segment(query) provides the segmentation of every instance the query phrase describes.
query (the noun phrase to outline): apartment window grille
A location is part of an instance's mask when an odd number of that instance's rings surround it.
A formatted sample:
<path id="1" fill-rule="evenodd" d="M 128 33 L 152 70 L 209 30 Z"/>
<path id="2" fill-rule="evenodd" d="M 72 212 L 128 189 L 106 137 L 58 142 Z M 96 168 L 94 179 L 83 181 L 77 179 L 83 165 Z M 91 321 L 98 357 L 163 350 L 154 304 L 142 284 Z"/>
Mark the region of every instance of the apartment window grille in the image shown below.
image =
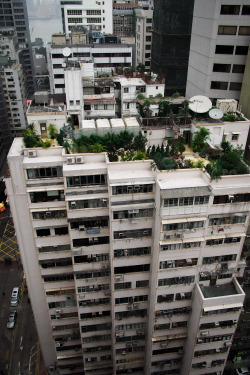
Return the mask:
<path id="1" fill-rule="evenodd" d="M 65 210 L 49 210 L 51 211 L 46 211 L 32 212 L 32 217 L 34 220 L 38 220 L 38 219 L 42 220 L 53 219 L 58 219 L 62 218 L 67 217 L 67 211 Z"/>
<path id="2" fill-rule="evenodd" d="M 50 233 L 50 229 L 38 229 L 37 228 L 36 233 L 38 237 L 50 236 L 51 232 Z"/>
<path id="3" fill-rule="evenodd" d="M 147 309 L 135 309 L 137 310 L 122 311 L 115 313 L 115 319 L 120 320 L 132 317 L 142 317 L 142 318 L 146 316 L 147 314 Z"/>
<path id="4" fill-rule="evenodd" d="M 165 354 L 172 353 L 178 353 L 180 351 L 184 352 L 183 351 L 183 346 L 179 346 L 181 347 L 176 347 L 164 349 L 153 350 L 152 354 L 155 355 Z M 170 373 L 171 374 L 173 374 L 172 369 Z M 179 374 L 179 370 L 178 368 L 178 372 Z"/>
<path id="5" fill-rule="evenodd" d="M 75 10 L 67 10 L 67 14 L 70 15 L 82 15 L 82 10 L 78 10 L 74 9 Z"/>
<path id="6" fill-rule="evenodd" d="M 86 13 L 88 15 L 101 15 L 101 10 L 97 9 L 95 10 L 87 10 Z"/>
<path id="7" fill-rule="evenodd" d="M 56 177 L 61 177 L 63 176 L 62 171 L 62 167 L 60 166 L 57 167 L 43 168 L 27 169 L 27 178 L 30 179 L 53 178 Z"/>
<path id="8" fill-rule="evenodd" d="M 114 289 L 117 290 L 127 289 L 131 288 L 131 282 L 126 282 L 122 283 L 115 283 L 114 285 Z"/>
<path id="9" fill-rule="evenodd" d="M 42 253 L 43 252 L 66 251 L 71 249 L 70 244 L 64 244 L 66 245 L 62 245 L 48 246 L 40 247 L 39 246 L 38 251 Z"/>
<path id="10" fill-rule="evenodd" d="M 112 349 L 111 345 L 106 345 L 104 346 L 98 346 L 98 352 L 101 351 L 110 351 Z M 96 347 L 88 347 L 90 348 L 85 348 L 84 351 L 84 353 L 95 353 L 97 349 Z M 122 350 L 124 350 L 123 348 Z"/>
<path id="11" fill-rule="evenodd" d="M 109 330 L 111 328 L 111 324 L 109 323 L 101 323 L 103 324 L 86 325 L 82 327 L 81 328 L 82 332 L 92 332 L 104 330 Z"/>
<path id="12" fill-rule="evenodd" d="M 114 250 L 114 256 L 115 258 L 131 256 L 147 255 L 151 254 L 151 247 L 137 247 L 139 248 L 125 249 Z"/>
<path id="13" fill-rule="evenodd" d="M 52 190 L 48 191 L 30 192 L 30 197 L 31 203 L 49 202 L 54 201 L 64 201 L 65 199 L 64 194 L 64 190 Z"/>
<path id="14" fill-rule="evenodd" d="M 82 341 L 83 343 L 87 343 L 99 341 L 111 340 L 111 334 L 107 334 L 103 335 L 99 335 L 87 337 L 82 337 Z"/>
<path id="15" fill-rule="evenodd" d="M 116 305 L 125 304 L 132 304 L 134 302 L 144 302 L 148 301 L 148 295 L 140 295 L 142 296 L 125 297 L 115 298 L 115 303 Z"/>
<path id="16" fill-rule="evenodd" d="M 71 201 L 68 203 L 69 207 L 70 210 L 75 209 L 95 208 L 97 208 L 108 207 L 108 200 L 103 198 L 104 199 L 97 199 L 81 200 Z"/>
<path id="17" fill-rule="evenodd" d="M 222 238 L 207 240 L 206 243 L 207 246 L 212 246 L 224 244 L 236 243 L 241 241 L 241 237 L 227 237 L 229 238 L 222 239 Z"/>
<path id="18" fill-rule="evenodd" d="M 82 287 L 78 287 L 77 289 L 79 294 L 80 293 L 93 292 L 105 290 L 109 290 L 110 289 L 110 285 L 108 284 L 99 284 L 97 285 L 90 285 Z"/>
<path id="19" fill-rule="evenodd" d="M 166 330 L 170 329 L 170 323 L 166 323 L 164 324 L 157 324 L 154 326 L 154 330 Z"/>
<path id="20" fill-rule="evenodd" d="M 196 221 L 192 222 L 188 222 L 178 223 L 167 224 L 163 224 L 163 228 L 162 226 L 163 231 L 169 231 L 178 230 L 187 229 L 200 228 L 204 227 L 204 221 Z"/>
<path id="21" fill-rule="evenodd" d="M 76 279 L 84 279 L 95 278 L 106 277 L 110 276 L 110 271 L 106 270 L 102 271 L 93 271 L 81 273 L 76 273 Z"/>
<path id="22" fill-rule="evenodd" d="M 199 329 L 202 330 L 215 329 L 213 328 L 221 327 L 219 328 L 231 327 L 235 324 L 233 320 L 228 320 L 224 321 L 221 321 L 217 323 L 214 322 L 210 323 L 205 323 L 200 325 Z"/>
<path id="23" fill-rule="evenodd" d="M 129 91 L 128 87 L 124 87 L 123 90 L 124 93 L 128 93 Z"/>
<path id="24" fill-rule="evenodd" d="M 91 186 L 89 185 L 107 185 L 107 175 L 89 175 L 85 176 L 80 176 L 68 177 L 66 178 L 67 186 L 68 187 Z"/>
<path id="25" fill-rule="evenodd" d="M 117 325 L 115 326 L 115 330 L 122 330 L 139 329 L 145 329 L 146 327 L 146 323 L 142 322 L 138 322 L 136 323 L 127 324 Z"/>
<path id="26" fill-rule="evenodd" d="M 74 263 L 90 263 L 95 262 L 108 261 L 109 259 L 109 254 L 107 253 L 108 254 L 104 253 L 106 254 L 92 254 L 80 256 L 75 256 L 74 259 Z"/>
<path id="27" fill-rule="evenodd" d="M 142 229 L 133 230 L 115 231 L 114 234 L 114 239 L 132 238 L 135 238 L 148 237 L 152 236 L 152 229 L 150 228 L 144 228 Z"/>
<path id="28" fill-rule="evenodd" d="M 139 345 L 141 346 L 131 347 L 133 346 L 129 347 L 126 347 L 126 352 L 129 353 L 140 352 L 144 352 L 145 350 L 145 346 L 143 346 Z M 116 349 L 116 354 L 124 354 L 124 348 L 120 348 L 122 349 Z M 143 368 L 136 368 L 133 372 L 139 371 L 143 371 Z M 123 374 L 125 373 L 120 371 L 122 370 L 117 370 L 116 373 L 117 375 L 119 374 Z"/>
<path id="29" fill-rule="evenodd" d="M 114 272 L 114 274 L 124 274 L 131 273 L 146 272 L 150 270 L 150 264 L 143 264 L 141 265 L 135 265 L 119 267 L 115 267 Z"/>
<path id="30" fill-rule="evenodd" d="M 223 341 L 230 340 L 232 337 L 232 335 L 220 335 L 216 336 L 211 336 L 205 337 L 201 337 L 198 339 L 196 341 L 197 344 L 202 343 L 206 343 L 219 341 Z"/>
<path id="31" fill-rule="evenodd" d="M 116 343 L 123 342 L 137 341 L 141 340 L 145 340 L 145 334 L 141 334 L 141 335 L 128 336 L 120 337 L 116 337 Z"/>
<path id="32" fill-rule="evenodd" d="M 240 5 L 221 5 L 221 10 L 220 14 L 225 15 L 239 15 L 240 11 Z"/>
<path id="33" fill-rule="evenodd" d="M 204 257 L 202 263 L 203 264 L 207 264 L 218 263 L 228 261 L 235 261 L 237 257 L 237 254 L 233 254 L 229 255 L 220 256 L 208 257 Z"/>
<path id="34" fill-rule="evenodd" d="M 114 211 L 113 214 L 113 218 L 114 220 L 125 219 L 134 218 L 149 217 L 153 217 L 153 208 L 148 208 L 150 209 L 137 209 L 121 211 Z"/>
<path id="35" fill-rule="evenodd" d="M 70 224 L 71 229 L 78 229 L 79 231 L 79 228 L 83 230 L 103 228 L 103 227 L 107 227 L 109 223 L 108 222 L 108 217 L 102 216 L 104 217 L 100 217 L 85 219 L 87 218 L 83 219 L 76 220 L 78 219 L 72 219 L 75 221 L 71 221 Z M 84 226 L 84 228 L 81 227 Z"/>
<path id="36" fill-rule="evenodd" d="M 230 203 L 230 204 L 242 202 L 249 202 L 250 200 L 250 193 L 245 193 L 247 194 L 240 194 L 228 195 L 214 196 L 214 199 L 213 204 L 221 204 Z"/>
<path id="37" fill-rule="evenodd" d="M 224 225 L 230 225 L 234 224 L 245 223 L 246 219 L 246 216 L 244 215 L 240 216 L 239 216 L 221 217 L 213 218 L 209 220 L 209 225 L 211 226 L 215 226 L 215 225 L 219 226 Z"/>
<path id="38" fill-rule="evenodd" d="M 82 23 L 83 21 L 83 19 L 79 17 L 73 18 L 69 17 L 68 19 L 68 23 Z"/>
<path id="39" fill-rule="evenodd" d="M 183 206 L 202 205 L 207 205 L 209 200 L 209 196 L 200 196 L 196 197 L 192 197 L 176 198 L 164 199 L 163 204 L 164 207 L 170 207 Z"/>
<path id="40" fill-rule="evenodd" d="M 53 331 L 69 330 L 75 329 L 79 329 L 79 325 L 78 323 L 76 324 L 70 324 L 57 326 L 53 326 Z"/>
<path id="41" fill-rule="evenodd" d="M 174 285 L 189 284 L 193 283 L 195 280 L 195 276 L 183 276 L 181 277 L 177 277 L 161 279 L 158 280 L 158 286 L 165 286 Z"/>
<path id="42" fill-rule="evenodd" d="M 87 23 L 93 23 L 91 24 L 96 23 L 101 23 L 101 18 L 100 17 L 98 18 L 89 17 L 91 18 L 87 18 Z"/>
<path id="43" fill-rule="evenodd" d="M 48 308 L 51 309 L 56 308 L 60 308 L 76 306 L 76 300 L 66 300 L 66 301 L 50 302 L 48 304 Z"/>
<path id="44" fill-rule="evenodd" d="M 65 274 L 59 275 L 61 274 L 57 275 L 50 275 L 42 276 L 45 283 L 46 282 L 52 282 L 63 281 L 72 280 L 74 279 L 74 275 L 69 273 L 70 274 L 63 273 Z"/>
<path id="45" fill-rule="evenodd" d="M 184 249 L 188 248 L 199 247 L 201 246 L 201 242 L 199 240 L 198 242 L 194 242 L 180 243 L 167 244 L 161 245 L 161 251 L 175 250 L 180 249 Z"/>
<path id="46" fill-rule="evenodd" d="M 157 303 L 173 302 L 174 300 L 174 294 L 168 294 L 166 295 L 159 295 L 157 298 Z"/>
<path id="47" fill-rule="evenodd" d="M 161 261 L 159 265 L 159 269 L 175 268 L 182 267 L 187 267 L 195 265 L 197 265 L 198 259 L 199 258 L 186 258 L 188 259 L 175 260 L 165 261 Z"/>
<path id="48" fill-rule="evenodd" d="M 136 281 L 136 288 L 143 287 L 148 287 L 149 285 L 149 280 L 142 280 L 140 281 Z"/>
<path id="49" fill-rule="evenodd" d="M 142 185 L 133 185 L 117 186 L 113 186 L 112 189 L 112 195 L 134 194 L 139 193 L 148 193 L 153 192 L 153 184 L 144 184 Z"/>
<path id="50" fill-rule="evenodd" d="M 89 306 L 97 306 L 101 305 L 110 304 L 110 299 L 108 298 L 98 298 L 100 299 L 96 299 L 80 301 L 78 303 L 80 307 Z"/>
<path id="51" fill-rule="evenodd" d="M 190 300 L 192 297 L 192 292 L 184 292 L 182 293 L 177 293 L 175 297 L 175 300 L 185 300 L 183 299 Z"/>

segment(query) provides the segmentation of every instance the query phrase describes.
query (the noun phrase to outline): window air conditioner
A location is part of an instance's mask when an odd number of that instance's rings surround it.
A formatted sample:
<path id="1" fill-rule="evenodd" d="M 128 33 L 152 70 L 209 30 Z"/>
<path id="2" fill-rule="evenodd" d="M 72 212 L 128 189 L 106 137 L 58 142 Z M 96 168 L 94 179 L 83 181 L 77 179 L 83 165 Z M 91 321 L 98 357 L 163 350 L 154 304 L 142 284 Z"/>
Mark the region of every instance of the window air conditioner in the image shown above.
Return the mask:
<path id="1" fill-rule="evenodd" d="M 218 347 L 216 350 L 216 353 L 220 353 L 220 349 Z"/>
<path id="2" fill-rule="evenodd" d="M 91 362 L 91 358 L 87 358 L 87 361 L 90 362 Z"/>
<path id="3" fill-rule="evenodd" d="M 71 201 L 70 204 L 71 208 L 77 207 L 76 206 L 76 202 Z"/>
<path id="4" fill-rule="evenodd" d="M 228 195 L 228 199 L 231 200 L 235 199 L 234 198 L 234 195 Z"/>
<path id="5" fill-rule="evenodd" d="M 205 336 L 209 335 L 209 331 L 203 331 L 205 332 L 201 332 L 200 335 L 201 336 Z"/>
<path id="6" fill-rule="evenodd" d="M 232 238 L 232 242 L 237 242 L 237 238 Z"/>
<path id="7" fill-rule="evenodd" d="M 201 339 L 197 339 L 197 344 L 203 343 L 203 340 Z"/>
<path id="8" fill-rule="evenodd" d="M 79 225 L 79 231 L 85 231 L 85 229 L 86 229 L 84 225 Z"/>
<path id="9" fill-rule="evenodd" d="M 122 351 L 122 354 L 123 356 L 127 354 L 127 352 L 126 351 Z"/>
<path id="10" fill-rule="evenodd" d="M 37 155 L 37 151 L 35 150 L 32 150 L 28 151 L 28 157 L 31 158 L 38 156 Z"/>
<path id="11" fill-rule="evenodd" d="M 45 213 L 46 217 L 51 217 L 52 213 L 49 211 L 48 211 Z"/>
<path id="12" fill-rule="evenodd" d="M 56 314 L 60 314 L 61 312 L 62 311 L 58 309 L 57 311 L 56 309 Z"/>
<path id="13" fill-rule="evenodd" d="M 83 156 L 79 156 L 75 158 L 76 165 L 77 164 L 83 164 L 84 162 L 84 157 Z"/>
<path id="14" fill-rule="evenodd" d="M 67 157 L 66 161 L 67 159 L 67 163 L 68 165 L 75 164 L 75 157 Z"/>

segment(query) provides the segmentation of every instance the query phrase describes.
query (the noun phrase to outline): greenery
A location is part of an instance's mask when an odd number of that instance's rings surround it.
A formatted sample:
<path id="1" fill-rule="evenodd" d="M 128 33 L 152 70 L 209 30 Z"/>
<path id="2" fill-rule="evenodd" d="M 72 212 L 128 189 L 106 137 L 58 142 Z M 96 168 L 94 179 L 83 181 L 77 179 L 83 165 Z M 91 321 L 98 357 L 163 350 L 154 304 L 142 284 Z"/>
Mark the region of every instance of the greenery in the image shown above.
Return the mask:
<path id="1" fill-rule="evenodd" d="M 35 129 L 34 131 L 34 126 L 30 125 L 30 126 L 27 127 L 23 134 L 23 141 L 26 148 L 29 148 L 36 147 L 37 144 L 39 140 L 39 137 L 37 135 Z"/>
<path id="2" fill-rule="evenodd" d="M 222 121 L 227 121 L 231 122 L 240 121 L 246 121 L 246 119 L 240 114 L 236 114 L 230 113 L 228 114 L 223 116 Z"/>
<path id="3" fill-rule="evenodd" d="M 210 139 L 209 138 L 210 131 L 207 129 L 203 127 L 199 127 L 201 128 L 196 132 L 195 132 L 193 140 L 191 144 L 191 146 L 194 152 L 196 152 L 202 150 L 207 145 L 206 140 Z"/>
<path id="4" fill-rule="evenodd" d="M 174 92 L 176 93 L 172 94 L 171 98 L 177 98 L 181 96 L 182 95 L 178 92 Z"/>
<path id="5" fill-rule="evenodd" d="M 143 73 L 145 70 L 145 65 L 143 63 L 139 63 L 136 67 L 136 69 L 139 73 Z"/>
<path id="6" fill-rule="evenodd" d="M 145 99 L 145 96 L 141 93 L 140 92 L 137 96 L 138 99 L 143 100 Z"/>
<path id="7" fill-rule="evenodd" d="M 54 124 L 50 124 L 48 127 L 49 135 L 51 139 L 55 139 L 58 133 L 58 131 L 55 125 Z"/>

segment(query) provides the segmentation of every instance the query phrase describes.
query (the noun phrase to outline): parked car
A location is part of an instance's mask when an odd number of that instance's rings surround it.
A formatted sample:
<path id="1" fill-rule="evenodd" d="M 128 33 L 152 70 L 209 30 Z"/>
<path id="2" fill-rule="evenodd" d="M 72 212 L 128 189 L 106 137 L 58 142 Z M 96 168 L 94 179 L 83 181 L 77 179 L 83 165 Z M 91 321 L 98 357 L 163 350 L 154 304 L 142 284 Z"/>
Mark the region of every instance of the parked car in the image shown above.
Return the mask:
<path id="1" fill-rule="evenodd" d="M 9 317 L 7 323 L 7 328 L 10 329 L 14 328 L 17 316 L 17 311 L 15 310 L 11 310 L 13 311 L 10 311 Z"/>
<path id="2" fill-rule="evenodd" d="M 236 368 L 236 373 L 239 375 L 250 375 L 250 369 L 246 367 L 242 367 L 237 369 Z"/>

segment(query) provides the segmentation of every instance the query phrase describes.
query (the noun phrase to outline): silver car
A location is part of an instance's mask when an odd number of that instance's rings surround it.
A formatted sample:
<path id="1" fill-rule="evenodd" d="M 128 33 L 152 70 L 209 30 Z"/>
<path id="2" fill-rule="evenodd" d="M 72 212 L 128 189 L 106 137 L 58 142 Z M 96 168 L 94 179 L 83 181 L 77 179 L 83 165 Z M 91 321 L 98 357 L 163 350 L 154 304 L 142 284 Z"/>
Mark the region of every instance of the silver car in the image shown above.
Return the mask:
<path id="1" fill-rule="evenodd" d="M 17 312 L 16 310 L 12 310 L 9 315 L 9 317 L 7 323 L 7 327 L 8 329 L 12 329 L 14 328 L 17 316 Z"/>

